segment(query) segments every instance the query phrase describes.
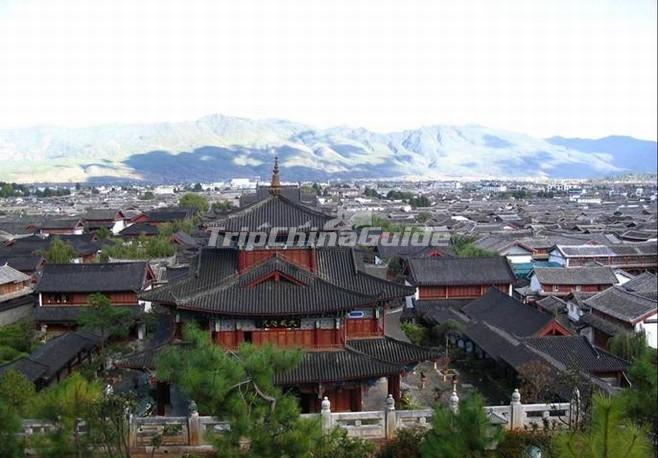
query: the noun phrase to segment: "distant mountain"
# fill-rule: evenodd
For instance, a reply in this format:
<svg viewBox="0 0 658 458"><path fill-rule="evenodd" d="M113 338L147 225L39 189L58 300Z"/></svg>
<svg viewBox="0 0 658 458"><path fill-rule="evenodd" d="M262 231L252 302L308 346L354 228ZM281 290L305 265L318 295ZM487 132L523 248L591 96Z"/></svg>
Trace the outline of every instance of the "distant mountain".
<svg viewBox="0 0 658 458"><path fill-rule="evenodd" d="M598 139L566 138L557 136L546 140L551 143L580 151L594 153L603 153L611 155L613 165L631 172L643 172L656 171L658 164L657 143L652 141L641 140L626 136L610 136Z"/></svg>
<svg viewBox="0 0 658 458"><path fill-rule="evenodd" d="M125 181L168 182L215 181L236 177L269 177L273 154L279 154L286 180L314 180L334 178L409 177L426 178L550 177L555 178L574 178L597 177L629 172L656 172L656 143L624 137L610 137L599 140L553 138L545 140L518 133L477 126L431 126L391 133L379 133L360 128L339 127L322 129L282 120L255 120L217 115L212 115L194 121L173 123L119 124L79 128L38 127L0 131L0 180L22 182L102 182ZM646 159L651 147L654 155L652 160Z"/></svg>

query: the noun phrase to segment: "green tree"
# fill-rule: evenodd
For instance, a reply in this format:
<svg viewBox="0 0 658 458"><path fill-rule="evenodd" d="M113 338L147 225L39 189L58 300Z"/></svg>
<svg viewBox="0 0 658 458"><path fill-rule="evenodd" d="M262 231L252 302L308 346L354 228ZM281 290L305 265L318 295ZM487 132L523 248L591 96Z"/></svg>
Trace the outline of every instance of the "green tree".
<svg viewBox="0 0 658 458"><path fill-rule="evenodd" d="M186 219L163 223L158 227L160 235L165 237L169 237L179 231L191 234L197 227L193 219L187 217Z"/></svg>
<svg viewBox="0 0 658 458"><path fill-rule="evenodd" d="M206 332L191 324L184 328L184 337L189 345L185 347L170 347L164 350L157 361L157 378L178 384L188 396L197 402L202 413L216 416L230 422L230 431L211 437L220 457L251 456L266 457L290 457L307 456L321 436L320 422L301 419L297 399L290 394L284 394L274 383L274 374L294 367L301 359L300 351L277 349L271 346L258 347L248 344L242 345L238 352L226 352L220 347L212 343ZM241 447L241 439L249 440L248 451Z"/></svg>
<svg viewBox="0 0 658 458"><path fill-rule="evenodd" d="M203 191L203 187L202 187L201 183L197 183L192 187L193 192L201 192Z"/></svg>
<svg viewBox="0 0 658 458"><path fill-rule="evenodd" d="M140 235L137 239L128 241L116 239L111 245L104 247L101 255L101 259L107 259L111 258L122 259L145 259L163 258L171 256L175 253L175 249L167 237L162 235L154 236L150 236Z"/></svg>
<svg viewBox="0 0 658 458"><path fill-rule="evenodd" d="M66 242L62 241L59 237L55 237L52 241L47 250L43 254L44 258L50 263L55 263L62 264L71 263L76 256L76 252L72 245Z"/></svg>
<svg viewBox="0 0 658 458"><path fill-rule="evenodd" d="M421 458L420 452L421 446L428 431L426 428L418 426L417 427L405 428L398 431L395 438L384 446L378 454L378 458L396 458L400 457L409 458Z"/></svg>
<svg viewBox="0 0 658 458"><path fill-rule="evenodd" d="M0 327L0 364L11 361L32 351L34 344L34 325L32 321L28 320L24 320L11 324Z"/></svg>
<svg viewBox="0 0 658 458"><path fill-rule="evenodd" d="M540 429L535 431L532 430L528 431L520 430L508 431L505 435L503 440L496 448L496 458L510 458L529 457L528 450L531 447L535 447L541 450L543 458L551 458L556 456L554 449L553 436L546 432Z"/></svg>
<svg viewBox="0 0 658 458"><path fill-rule="evenodd" d="M105 340L111 337L127 335L133 322L131 311L125 308L112 305L108 297L100 293L89 294L89 306L85 307L80 314L77 321L81 328L100 333L101 339L100 346L101 354L104 354L105 344Z"/></svg>
<svg viewBox="0 0 658 458"><path fill-rule="evenodd" d="M364 195L368 197L375 198L382 198L382 197L376 190L372 188L366 187L364 191Z"/></svg>
<svg viewBox="0 0 658 458"><path fill-rule="evenodd" d="M634 360L628 372L628 375L631 382L631 387L624 391L621 395L622 402L625 408L626 414L635 422L650 429L654 437L658 437L658 367L656 359L656 350L652 349L647 349L643 354Z"/></svg>
<svg viewBox="0 0 658 458"><path fill-rule="evenodd" d="M233 205L231 201L221 201L217 202L214 202L211 207L212 210L216 213L224 213L229 211L233 209Z"/></svg>
<svg viewBox="0 0 658 458"><path fill-rule="evenodd" d="M34 399L36 392L34 384L27 379L22 373L14 369L10 369L0 377L0 400L13 409L16 413L25 415L29 408L30 404Z"/></svg>
<svg viewBox="0 0 658 458"><path fill-rule="evenodd" d="M646 432L625 417L623 399L618 397L610 397L600 394L594 394L591 425L584 431L566 431L556 437L556 446L559 458L615 458L619 457L634 458L647 458L651 456L651 449L647 437Z"/></svg>
<svg viewBox="0 0 658 458"><path fill-rule="evenodd" d="M417 324L408 322L400 324L403 331L412 343L416 345L427 345L430 334L430 331L427 327Z"/></svg>
<svg viewBox="0 0 658 458"><path fill-rule="evenodd" d="M409 204L413 207L415 208L420 207L430 207L432 204L430 200L425 196L415 196L408 200Z"/></svg>
<svg viewBox="0 0 658 458"><path fill-rule="evenodd" d="M209 210L209 204L207 199L203 196L198 194L192 193L185 193L179 200L179 206L183 208L191 208L195 209L197 213L204 214Z"/></svg>
<svg viewBox="0 0 658 458"><path fill-rule="evenodd" d="M624 333L620 333L609 340L609 348L612 353L628 361L632 361L648 352L649 348L646 343L646 336L644 332L628 332Z"/></svg>
<svg viewBox="0 0 658 458"><path fill-rule="evenodd" d="M40 392L35 407L36 417L56 421L60 428L55 431L42 437L37 437L33 445L37 450L39 456L50 457L72 456L80 458L88 456L91 437L80 434L80 423L90 417L96 403L100 401L102 394L102 388L99 382L90 382L78 373L74 373L55 387Z"/></svg>
<svg viewBox="0 0 658 458"><path fill-rule="evenodd" d="M111 238L112 234L112 233L107 227L103 226L101 226L95 233L98 238L102 240L105 240Z"/></svg>
<svg viewBox="0 0 658 458"><path fill-rule="evenodd" d="M90 442L94 444L96 448L102 450L107 457L116 458L116 457L129 458L130 452L128 440L129 432L128 414L134 411L136 404L136 397L131 394L114 393L104 395L91 403L85 419Z"/></svg>
<svg viewBox="0 0 658 458"><path fill-rule="evenodd" d="M17 414L15 409L0 398L0 458L18 458L24 456L23 450L17 434L21 431L21 419Z"/></svg>
<svg viewBox="0 0 658 458"><path fill-rule="evenodd" d="M155 197L154 193L151 191L145 191L140 197L141 200L153 200Z"/></svg>
<svg viewBox="0 0 658 458"><path fill-rule="evenodd" d="M371 457L376 447L373 442L355 437L349 437L345 428L336 427L328 433L321 435L319 440L310 452L309 457L312 458L366 458Z"/></svg>
<svg viewBox="0 0 658 458"><path fill-rule="evenodd" d="M480 248L475 246L473 238L462 236L452 236L450 242L454 251L459 257L490 257L497 256L497 254Z"/></svg>
<svg viewBox="0 0 658 458"><path fill-rule="evenodd" d="M489 449L502 440L503 433L501 428L491 424L485 412L482 398L479 394L475 394L460 402L458 413L454 413L444 405L439 404L435 407L432 422L432 428L427 434L421 446L421 456L425 458L460 458L467 457L476 458L485 457Z"/></svg>

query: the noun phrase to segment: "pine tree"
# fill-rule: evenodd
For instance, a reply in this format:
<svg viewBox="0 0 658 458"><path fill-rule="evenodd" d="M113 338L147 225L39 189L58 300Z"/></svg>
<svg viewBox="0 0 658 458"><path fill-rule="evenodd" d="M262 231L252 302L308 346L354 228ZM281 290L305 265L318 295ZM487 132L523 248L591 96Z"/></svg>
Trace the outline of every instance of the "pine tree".
<svg viewBox="0 0 658 458"><path fill-rule="evenodd" d="M108 297L100 293L94 293L89 296L89 301L90 305L83 310L80 314L77 321L81 328L86 330L99 332L101 337L100 348L101 346L101 353L104 353L104 343L106 339L116 336L126 336L133 322L131 313L128 309L112 305Z"/></svg>
<svg viewBox="0 0 658 458"><path fill-rule="evenodd" d="M27 379L22 373L14 369L10 369L4 373L0 379L0 401L3 401L17 413L21 414L25 414L36 393L34 384Z"/></svg>
<svg viewBox="0 0 658 458"><path fill-rule="evenodd" d="M203 414L215 416L229 422L231 426L230 431L217 435L212 440L220 457L248 456L269 457L289 457L306 456L321 437L321 430L319 422L301 419L297 400L293 395L283 393L274 383L274 374L294 367L302 357L299 351L283 350L268 346L257 347L249 344L242 345L238 352L228 352L210 341L207 333L192 325L186 325L184 336L189 345L183 348L171 347L163 351L157 362L157 378L178 384L198 405ZM244 444L245 438L249 444L246 450Z"/></svg>
<svg viewBox="0 0 658 458"><path fill-rule="evenodd" d="M421 456L425 458L461 458L465 457L474 458L486 457L488 450L494 447L504 436L499 426L492 425L486 415L482 399L477 393L460 403L458 412L454 413L441 403L435 407L432 423L433 428L427 434L421 446Z"/></svg>
<svg viewBox="0 0 658 458"><path fill-rule="evenodd" d="M619 457L632 458L649 458L651 454L646 432L631 422L625 415L623 403L623 399L619 397L610 397L600 394L595 394L593 402L593 408L591 426L585 431L572 431L564 432L555 439L559 458L615 458Z"/></svg>

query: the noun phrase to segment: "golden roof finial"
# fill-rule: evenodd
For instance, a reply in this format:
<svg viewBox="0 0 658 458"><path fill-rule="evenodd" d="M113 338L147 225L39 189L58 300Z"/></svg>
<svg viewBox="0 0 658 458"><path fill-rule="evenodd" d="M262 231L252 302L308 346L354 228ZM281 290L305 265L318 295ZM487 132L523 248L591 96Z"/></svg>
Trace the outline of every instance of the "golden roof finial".
<svg viewBox="0 0 658 458"><path fill-rule="evenodd" d="M274 164L272 177L271 184L271 188L273 192L278 192L281 186L279 172L278 156L275 156L275 162Z"/></svg>

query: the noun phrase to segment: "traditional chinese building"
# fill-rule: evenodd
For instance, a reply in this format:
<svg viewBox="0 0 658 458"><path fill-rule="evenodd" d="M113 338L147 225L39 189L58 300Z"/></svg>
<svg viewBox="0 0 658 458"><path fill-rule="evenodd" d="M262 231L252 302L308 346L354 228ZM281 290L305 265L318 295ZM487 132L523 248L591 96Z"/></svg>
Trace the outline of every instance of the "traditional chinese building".
<svg viewBox="0 0 658 458"><path fill-rule="evenodd" d="M209 247L204 248L192 263L188 274L166 285L143 294L143 298L169 308L175 316L177 336L181 336L181 326L192 319L207 330L209 339L228 350L237 348L242 343L264 344L270 343L283 347L298 347L305 350L301 363L294 369L277 375L276 383L299 396L303 411L318 411L323 397L327 396L337 411L361 411L363 393L367 386L382 377L388 377L388 390L398 400L400 395L400 376L420 361L439 358L436 353L387 337L385 314L390 305L401 303L404 297L413 293L413 289L366 274L354 248L329 246L327 242L318 243L312 233L321 232L329 239L336 236L336 224L329 229L330 217L280 193L280 179L276 162L271 185L266 196L229 214L216 228ZM276 237L264 244L249 243L241 234L271 231L279 227ZM293 231L309 236L303 241L298 237L292 246L284 237Z"/></svg>
<svg viewBox="0 0 658 458"><path fill-rule="evenodd" d="M608 267L595 267L588 266L568 269L564 268L535 268L531 278L530 289L534 295L543 297L548 296L558 296L562 297L567 296L574 291L578 291L594 293L602 291L618 283L618 280L612 268Z"/></svg>
<svg viewBox="0 0 658 458"><path fill-rule="evenodd" d="M410 259L408 265L408 282L417 288L416 299L421 300L452 300L473 299L483 296L492 287L512 296L512 286L515 281L515 277L505 257L490 257L457 258L445 257L429 257Z"/></svg>
<svg viewBox="0 0 658 458"><path fill-rule="evenodd" d="M104 294L114 306L127 308L133 312L133 316L137 317L150 305L138 299L138 293L151 287L155 276L147 262L76 264L47 264L36 289L38 293L38 305L34 313L35 324L43 331L53 334L59 334L77 328L77 320L82 310L89 305L89 295L96 293Z"/></svg>

